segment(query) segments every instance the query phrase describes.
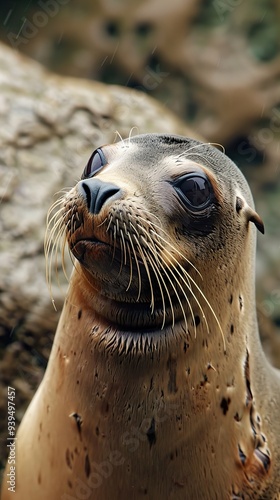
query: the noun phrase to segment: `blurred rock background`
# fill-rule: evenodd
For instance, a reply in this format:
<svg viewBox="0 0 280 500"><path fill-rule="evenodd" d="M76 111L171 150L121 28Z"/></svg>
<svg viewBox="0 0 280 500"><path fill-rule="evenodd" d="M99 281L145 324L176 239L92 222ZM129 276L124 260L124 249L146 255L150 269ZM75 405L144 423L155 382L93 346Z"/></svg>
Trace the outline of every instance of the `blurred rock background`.
<svg viewBox="0 0 280 500"><path fill-rule="evenodd" d="M103 143L113 141L116 128L125 137L134 125L138 132L166 132L197 136L224 145L226 152L244 172L252 189L258 212L265 222L266 234L258 238L257 273L257 300L261 334L265 349L275 365L280 366L280 256L279 249L280 181L280 0L133 0L19 0L2 3L0 7L0 98L0 324L1 381L0 411L4 413L0 431L4 443L6 438L6 387L11 384L17 388L17 417L19 421L43 374L63 298L66 282L61 276L62 290L55 284L53 293L58 307L58 314L52 308L44 278L43 238L45 227L45 215L55 192L77 179L91 150ZM21 58L20 52L34 59L66 79L47 74L38 66ZM152 101L149 97L157 99L162 105ZM80 78L95 81L89 84Z"/></svg>

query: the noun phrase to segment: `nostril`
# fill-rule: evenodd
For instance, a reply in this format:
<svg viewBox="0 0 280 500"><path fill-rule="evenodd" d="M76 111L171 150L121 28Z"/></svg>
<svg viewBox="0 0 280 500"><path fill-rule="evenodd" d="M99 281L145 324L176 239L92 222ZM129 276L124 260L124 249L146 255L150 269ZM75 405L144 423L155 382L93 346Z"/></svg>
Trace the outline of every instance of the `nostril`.
<svg viewBox="0 0 280 500"><path fill-rule="evenodd" d="M98 214L102 208L102 207L106 201L120 191L120 189L116 187L115 188L111 188L105 189L100 188L97 195L95 202L94 210L93 212L94 214Z"/></svg>
<svg viewBox="0 0 280 500"><path fill-rule="evenodd" d="M79 188L81 195L85 198L86 202L89 212L96 215L100 212L102 208L106 201L119 193L121 196L121 189L117 186L113 184L104 182L97 179L88 179L79 183Z"/></svg>
<svg viewBox="0 0 280 500"><path fill-rule="evenodd" d="M85 183L84 184L83 182L82 187L84 191L87 205L88 209L90 209L91 201L91 195L89 186Z"/></svg>

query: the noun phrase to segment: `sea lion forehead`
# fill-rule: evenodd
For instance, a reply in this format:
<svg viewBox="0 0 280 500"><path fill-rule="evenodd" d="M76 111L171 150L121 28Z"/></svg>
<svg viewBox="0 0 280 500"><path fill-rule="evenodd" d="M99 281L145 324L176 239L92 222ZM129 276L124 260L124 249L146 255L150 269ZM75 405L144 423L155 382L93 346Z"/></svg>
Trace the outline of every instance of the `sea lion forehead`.
<svg viewBox="0 0 280 500"><path fill-rule="evenodd" d="M140 165L144 168L152 168L156 167L160 170L162 166L167 165L166 161L170 158L169 166L173 164L173 168L179 170L180 166L184 166L185 160L190 160L200 164L199 159L208 153L208 148L205 150L208 145L198 141L184 137L178 136L172 136L160 134L144 134L122 140L116 143L107 145L101 147L108 163L105 167L106 173L110 169L123 166L126 168L130 165L134 167Z"/></svg>
<svg viewBox="0 0 280 500"><path fill-rule="evenodd" d="M218 179L222 189L225 188L234 198L240 191L249 205L254 206L251 192L247 182L244 176L237 166L225 153L221 151L214 145L191 138L177 135L157 134L143 134L126 139L124 142L128 141L141 145L141 150L146 149L150 158L155 157L165 159L167 162L169 157L175 159L177 164L184 166L186 160L192 161L199 164L211 172Z"/></svg>
<svg viewBox="0 0 280 500"><path fill-rule="evenodd" d="M108 161L116 160L125 161L131 161L150 167L154 165L159 166L164 159L165 163L169 159L176 162L177 166L184 166L186 160L192 161L207 167L217 175L227 178L229 178L229 171L231 175L238 174L239 170L236 166L226 155L210 144L199 141L194 139L176 135L154 134L144 134L132 137L111 145L104 147L104 152L108 154Z"/></svg>
<svg viewBox="0 0 280 500"><path fill-rule="evenodd" d="M145 183L145 179L155 182L171 179L175 176L184 175L184 171L189 171L189 164L199 165L209 178L216 192L227 194L228 201L234 205L237 194L241 192L243 197L250 206L254 206L250 190L244 177L238 168L225 154L209 143L204 143L195 139L175 135L155 134L144 134L131 137L101 148L108 162L97 175L106 180L123 181L127 182L134 181Z"/></svg>

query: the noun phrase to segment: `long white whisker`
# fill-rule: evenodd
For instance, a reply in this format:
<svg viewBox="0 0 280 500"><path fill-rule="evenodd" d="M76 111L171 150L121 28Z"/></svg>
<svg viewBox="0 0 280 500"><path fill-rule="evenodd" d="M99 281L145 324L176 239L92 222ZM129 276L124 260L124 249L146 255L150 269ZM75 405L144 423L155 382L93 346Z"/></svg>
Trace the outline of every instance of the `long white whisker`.
<svg viewBox="0 0 280 500"><path fill-rule="evenodd" d="M143 251L139 241L136 235L134 234L133 236L135 239L138 249L139 253L145 267L148 278L149 283L151 292L151 302L150 306L151 308L151 312L153 315L155 303L154 300L154 294L152 281L148 265Z"/></svg>
<svg viewBox="0 0 280 500"><path fill-rule="evenodd" d="M138 295L136 301L139 301L141 294L141 288L142 284L141 275L139 264L135 250L133 242L131 238L131 236L129 232L128 231L128 235L132 249L134 256L136 264L138 275L138 282L139 280L138 287Z"/></svg>

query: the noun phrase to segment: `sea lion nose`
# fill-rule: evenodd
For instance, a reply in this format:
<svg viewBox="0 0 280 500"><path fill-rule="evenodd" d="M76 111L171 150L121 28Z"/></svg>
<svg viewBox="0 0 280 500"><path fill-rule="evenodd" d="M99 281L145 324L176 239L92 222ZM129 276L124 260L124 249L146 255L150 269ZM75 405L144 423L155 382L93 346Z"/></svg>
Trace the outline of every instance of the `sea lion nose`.
<svg viewBox="0 0 280 500"><path fill-rule="evenodd" d="M111 198L117 199L121 197L122 193L121 188L120 188L114 184L102 181L98 179L89 178L89 179L84 180L79 183L79 192L84 198L86 202L89 212L96 215L100 212L105 202Z"/></svg>

